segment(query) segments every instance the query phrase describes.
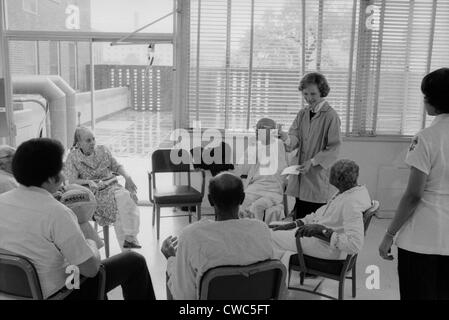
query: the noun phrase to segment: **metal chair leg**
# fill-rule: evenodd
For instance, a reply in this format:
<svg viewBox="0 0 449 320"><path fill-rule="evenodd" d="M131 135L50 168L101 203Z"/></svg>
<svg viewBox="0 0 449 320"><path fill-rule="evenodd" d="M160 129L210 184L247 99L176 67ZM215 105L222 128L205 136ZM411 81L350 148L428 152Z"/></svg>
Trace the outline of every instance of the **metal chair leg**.
<svg viewBox="0 0 449 320"><path fill-rule="evenodd" d="M192 207L188 206L188 210L189 220L189 225L192 221L192 215L191 208Z"/></svg>
<svg viewBox="0 0 449 320"><path fill-rule="evenodd" d="M200 221L201 219L201 204L200 204L196 207L197 209L197 220Z"/></svg>
<svg viewBox="0 0 449 320"><path fill-rule="evenodd" d="M288 273L287 288L290 288L290 282L292 270L289 268Z"/></svg>
<svg viewBox="0 0 449 320"><path fill-rule="evenodd" d="M344 278L343 280L340 279L339 283L339 287L338 300L343 300L344 296L344 286L345 282Z"/></svg>
<svg viewBox="0 0 449 320"><path fill-rule="evenodd" d="M157 228L157 238L159 241L160 233L160 208L158 205L156 208Z"/></svg>
<svg viewBox="0 0 449 320"><path fill-rule="evenodd" d="M156 206L156 205L157 204L153 204L152 220L152 225L154 228L155 222Z"/></svg>
<svg viewBox="0 0 449 320"><path fill-rule="evenodd" d="M355 298L356 296L356 264L354 264L352 271L352 297Z"/></svg>
<svg viewBox="0 0 449 320"><path fill-rule="evenodd" d="M110 254L109 241L109 226L104 226L103 229L103 236L105 247L105 252L106 258L109 258Z"/></svg>

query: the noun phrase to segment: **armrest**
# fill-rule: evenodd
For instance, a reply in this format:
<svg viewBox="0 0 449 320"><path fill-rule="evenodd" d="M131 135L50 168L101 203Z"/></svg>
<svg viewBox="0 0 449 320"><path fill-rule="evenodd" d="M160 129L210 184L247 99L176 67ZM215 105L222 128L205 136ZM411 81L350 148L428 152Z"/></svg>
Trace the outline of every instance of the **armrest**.
<svg viewBox="0 0 449 320"><path fill-rule="evenodd" d="M312 236L316 238L317 238L326 242L329 243L329 241L326 236L322 235L324 234L321 234L317 235Z"/></svg>

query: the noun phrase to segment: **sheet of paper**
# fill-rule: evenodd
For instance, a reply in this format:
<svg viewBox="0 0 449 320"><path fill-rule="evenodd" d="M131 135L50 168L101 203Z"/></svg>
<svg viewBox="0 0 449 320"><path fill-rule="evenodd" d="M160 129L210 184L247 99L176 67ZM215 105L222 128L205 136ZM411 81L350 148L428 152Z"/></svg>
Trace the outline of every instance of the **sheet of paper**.
<svg viewBox="0 0 449 320"><path fill-rule="evenodd" d="M278 226L287 224L293 222L291 221L274 221L270 223L269 222L269 226Z"/></svg>
<svg viewBox="0 0 449 320"><path fill-rule="evenodd" d="M295 165L286 168L282 171L281 175L299 175L300 173L299 169L300 165Z"/></svg>

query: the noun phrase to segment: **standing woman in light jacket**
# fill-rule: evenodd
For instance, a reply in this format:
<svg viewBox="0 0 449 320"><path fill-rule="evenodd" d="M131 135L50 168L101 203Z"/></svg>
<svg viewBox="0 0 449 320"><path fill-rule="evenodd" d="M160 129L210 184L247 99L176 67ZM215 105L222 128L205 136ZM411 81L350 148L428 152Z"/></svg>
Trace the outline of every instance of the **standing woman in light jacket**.
<svg viewBox="0 0 449 320"><path fill-rule="evenodd" d="M329 169L337 159L341 143L340 134L340 119L337 113L325 99L330 90L327 80L321 73L309 73L300 81L299 89L308 105L299 111L288 132L280 132L280 136L284 143L288 152L297 149L297 156L294 161L300 165L300 175L290 175L288 179L288 185L286 193L296 198L294 213L296 219L302 218L326 204L333 190L329 182Z"/></svg>
<svg viewBox="0 0 449 320"><path fill-rule="evenodd" d="M395 237L398 250L398 269L400 296L401 300L433 299L449 299L449 68L441 68L430 73L423 78L421 87L424 97L424 105L428 114L432 116L436 116L431 125L418 133L413 139L408 151L405 162L410 166L410 171L408 185L396 211L395 215L387 230L379 249L381 257L390 261L394 258L389 252Z"/></svg>

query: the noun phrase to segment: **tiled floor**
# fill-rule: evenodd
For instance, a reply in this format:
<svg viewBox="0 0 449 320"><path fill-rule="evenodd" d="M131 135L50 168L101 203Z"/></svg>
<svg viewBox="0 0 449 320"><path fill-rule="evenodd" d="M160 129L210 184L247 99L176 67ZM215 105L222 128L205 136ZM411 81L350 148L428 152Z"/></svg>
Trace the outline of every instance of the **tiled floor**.
<svg viewBox="0 0 449 320"><path fill-rule="evenodd" d="M139 200L148 201L148 185L146 171L150 169L149 154L159 146L161 142L167 139L172 127L172 117L170 113L135 112L130 110L126 110L97 123L96 134L98 143L108 145L116 157L124 164L126 169L131 175L139 188L138 193ZM378 254L378 246L389 221L373 218L366 237L364 249L359 256L357 266L357 299L399 299L398 282L396 268L396 259L392 262L382 260ZM160 252L160 246L163 240L170 235L177 235L182 228L188 224L188 217L162 218L161 225L161 236L158 242L156 238L155 231L151 224L152 207L141 207L141 232L138 238L144 247L139 252L145 256L150 270L157 299L166 299L165 284L165 276L166 260ZM332 295L337 295L337 282L330 280L325 280L319 290ZM286 299L319 299L320 297L301 292L289 290ZM373 271L367 272L371 269L378 270L379 282L379 288L368 289L366 284L376 283L371 281ZM116 254L120 250L113 231L111 231L111 254ZM108 295L112 299L122 299L121 289L116 289ZM351 287L349 279L345 288L345 299L351 299ZM180 212L173 213L173 209L162 209L162 215L180 214ZM299 285L299 275L293 274L291 282L295 285ZM310 287L317 284L317 280L306 279L305 284ZM165 183L170 183L172 178L164 179Z"/></svg>
<svg viewBox="0 0 449 320"><path fill-rule="evenodd" d="M158 147L161 142L167 139L172 129L173 121L172 112L135 111L127 109L100 121L96 125L95 131L97 142L101 144L107 145L115 156L132 157L147 157L150 152Z"/></svg>

